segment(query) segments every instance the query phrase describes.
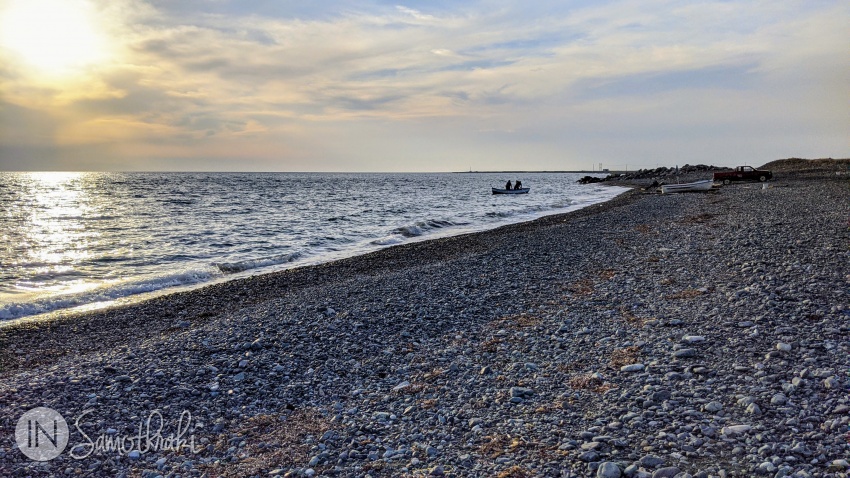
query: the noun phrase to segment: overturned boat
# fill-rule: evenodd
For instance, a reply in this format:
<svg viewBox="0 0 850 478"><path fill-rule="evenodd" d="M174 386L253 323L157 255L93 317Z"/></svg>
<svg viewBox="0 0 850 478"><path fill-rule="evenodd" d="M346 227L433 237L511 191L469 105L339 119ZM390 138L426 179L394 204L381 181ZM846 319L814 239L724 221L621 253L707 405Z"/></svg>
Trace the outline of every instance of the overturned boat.
<svg viewBox="0 0 850 478"><path fill-rule="evenodd" d="M694 192L707 191L711 189L713 185L713 180L703 180L690 183L676 184L662 185L661 190L663 194L683 192Z"/></svg>

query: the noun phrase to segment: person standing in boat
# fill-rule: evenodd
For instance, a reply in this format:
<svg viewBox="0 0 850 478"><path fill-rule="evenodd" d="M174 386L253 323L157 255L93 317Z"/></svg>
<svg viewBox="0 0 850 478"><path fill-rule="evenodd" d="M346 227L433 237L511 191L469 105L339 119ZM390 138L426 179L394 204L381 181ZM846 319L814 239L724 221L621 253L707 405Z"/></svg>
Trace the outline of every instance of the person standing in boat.
<svg viewBox="0 0 850 478"><path fill-rule="evenodd" d="M515 184L514 189L517 190L521 189L522 185L521 181L519 180L517 180Z"/></svg>
<svg viewBox="0 0 850 478"><path fill-rule="evenodd" d="M512 184L510 180L508 180L505 187L506 190L511 190L512 188Z"/></svg>

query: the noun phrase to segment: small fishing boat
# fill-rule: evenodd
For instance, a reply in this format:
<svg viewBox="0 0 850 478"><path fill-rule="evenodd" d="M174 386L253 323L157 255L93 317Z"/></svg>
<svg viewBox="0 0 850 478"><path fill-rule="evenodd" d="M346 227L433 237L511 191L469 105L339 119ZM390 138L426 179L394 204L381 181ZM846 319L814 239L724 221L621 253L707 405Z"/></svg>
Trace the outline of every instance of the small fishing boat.
<svg viewBox="0 0 850 478"><path fill-rule="evenodd" d="M529 192L531 188L509 189L492 188L492 194L525 194Z"/></svg>
<svg viewBox="0 0 850 478"><path fill-rule="evenodd" d="M697 182L678 184L672 184L662 185L661 188L663 194L683 192L694 192L707 191L711 189L713 185L713 180L702 180Z"/></svg>

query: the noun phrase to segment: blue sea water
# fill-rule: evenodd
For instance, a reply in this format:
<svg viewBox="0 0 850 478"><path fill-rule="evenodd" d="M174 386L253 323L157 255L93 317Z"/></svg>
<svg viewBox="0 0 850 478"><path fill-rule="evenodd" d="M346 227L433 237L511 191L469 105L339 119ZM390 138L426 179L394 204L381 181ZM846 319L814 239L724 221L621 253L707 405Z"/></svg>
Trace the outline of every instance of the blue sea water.
<svg viewBox="0 0 850 478"><path fill-rule="evenodd" d="M391 174L361 173L50 173L0 173L0 319L15 319L71 308L92 309L158 292L347 257L406 242L478 231L576 209L609 199L623 192L623 188L575 184L580 174L560 173L438 173ZM491 195L490 187L502 187L507 179L519 179L532 191L526 195Z"/></svg>

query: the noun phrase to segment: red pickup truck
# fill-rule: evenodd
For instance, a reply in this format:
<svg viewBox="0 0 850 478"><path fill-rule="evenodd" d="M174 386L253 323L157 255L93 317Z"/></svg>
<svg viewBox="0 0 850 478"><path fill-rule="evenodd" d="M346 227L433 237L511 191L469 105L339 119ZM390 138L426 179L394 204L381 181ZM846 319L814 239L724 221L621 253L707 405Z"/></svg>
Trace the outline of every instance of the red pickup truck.
<svg viewBox="0 0 850 478"><path fill-rule="evenodd" d="M714 172L713 177L714 181L721 181L725 184L729 184L733 181L757 181L764 182L772 178L772 172L767 170L758 170L748 166L737 166L734 170L730 171Z"/></svg>

